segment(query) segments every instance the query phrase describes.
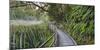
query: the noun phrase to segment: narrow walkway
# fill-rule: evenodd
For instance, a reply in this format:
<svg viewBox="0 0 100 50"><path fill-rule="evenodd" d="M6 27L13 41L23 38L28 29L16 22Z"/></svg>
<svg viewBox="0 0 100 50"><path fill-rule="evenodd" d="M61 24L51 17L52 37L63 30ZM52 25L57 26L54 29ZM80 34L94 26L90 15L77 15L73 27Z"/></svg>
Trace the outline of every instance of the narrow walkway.
<svg viewBox="0 0 100 50"><path fill-rule="evenodd" d="M57 28L55 25L51 24L49 26L51 30L52 30L57 34L57 38L55 39L57 39L56 44L57 42L57 46L73 46L77 45L73 38L71 36L70 37L68 33L66 33L63 31Z"/></svg>
<svg viewBox="0 0 100 50"><path fill-rule="evenodd" d="M68 33L66 33L60 30L61 29L56 29L56 30L58 37L58 45L61 46L71 46L76 45L76 43L71 36L68 35Z"/></svg>

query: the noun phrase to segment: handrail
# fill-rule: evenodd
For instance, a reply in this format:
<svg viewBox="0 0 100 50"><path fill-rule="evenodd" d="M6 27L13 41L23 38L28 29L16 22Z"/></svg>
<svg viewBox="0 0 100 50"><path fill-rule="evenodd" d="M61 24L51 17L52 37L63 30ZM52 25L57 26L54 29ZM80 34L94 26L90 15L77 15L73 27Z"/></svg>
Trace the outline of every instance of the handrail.
<svg viewBox="0 0 100 50"><path fill-rule="evenodd" d="M57 29L57 27L54 25L53 24L49 24L49 27L55 33L55 47L60 46L61 45L62 47L63 43L66 43L66 45L63 46L75 45L74 46L78 44L75 41L68 33L66 33L65 31L62 31L63 30ZM60 32L62 32L62 33L66 33L66 35L65 34L63 34L63 36L60 36L60 33L59 32L57 32L57 30L60 30ZM61 37L63 37L64 39L66 39L66 40L63 40L67 42L60 41L61 40ZM71 39L69 41L66 41L67 39ZM65 36L65 38L63 36ZM67 44L70 43L70 44ZM69 42L69 41L71 41ZM62 43L62 45L61 44ZM62 35L62 34L61 34ZM60 36L60 37L59 36ZM60 39L59 38L60 38Z"/></svg>

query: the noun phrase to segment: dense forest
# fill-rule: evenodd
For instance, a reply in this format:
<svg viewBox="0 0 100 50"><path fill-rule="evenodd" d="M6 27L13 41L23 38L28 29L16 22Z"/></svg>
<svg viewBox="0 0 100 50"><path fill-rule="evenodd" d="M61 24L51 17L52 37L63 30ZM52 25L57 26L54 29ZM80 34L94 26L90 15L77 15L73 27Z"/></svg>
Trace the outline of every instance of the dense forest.
<svg viewBox="0 0 100 50"><path fill-rule="evenodd" d="M63 30L64 31L69 33L77 43L79 45L87 45L94 44L94 22L95 24L94 17L94 6L82 5L78 5L66 4L50 3L39 2L19 1L10 1L10 20L38 20L36 21L40 20L45 22L44 23L36 25L26 26L20 25L16 26L14 25L10 25L10 41L11 48L32 48L49 47L54 47L55 45L55 40L54 42L55 38L53 33L55 33L48 28L48 23L50 22L54 22L52 23L58 27L58 28ZM20 33L24 33L23 39L22 42L23 40L23 44L24 45L20 46ZM13 40L14 36L13 36L15 33L15 41ZM15 42L15 44L11 44L14 43Z"/></svg>

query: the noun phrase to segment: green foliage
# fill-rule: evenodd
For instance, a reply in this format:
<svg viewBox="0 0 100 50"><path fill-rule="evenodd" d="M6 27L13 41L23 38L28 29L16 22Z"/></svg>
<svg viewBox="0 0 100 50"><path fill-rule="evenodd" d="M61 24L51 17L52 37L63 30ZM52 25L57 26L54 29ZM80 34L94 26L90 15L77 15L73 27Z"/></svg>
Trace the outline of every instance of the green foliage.
<svg viewBox="0 0 100 50"><path fill-rule="evenodd" d="M43 15L44 12L39 9L36 9L36 6L29 4L28 5L23 2L19 1L17 1L13 3L9 6L11 6L14 8L10 8L10 18L11 20L18 19L27 19L29 16L34 17L38 19L39 19L41 15ZM12 6L13 4L15 7ZM42 12L42 13L41 14L41 12Z"/></svg>
<svg viewBox="0 0 100 50"><path fill-rule="evenodd" d="M36 10L30 8L28 9L25 7L20 7L18 8L14 8L10 10L10 19L25 19L29 17L30 16L34 17L38 14L35 13L37 13ZM37 18L39 16L35 17Z"/></svg>
<svg viewBox="0 0 100 50"><path fill-rule="evenodd" d="M26 15L22 9L20 8L13 8L15 9L11 9L10 12L11 16L10 14L10 19L21 19L25 17Z"/></svg>
<svg viewBox="0 0 100 50"><path fill-rule="evenodd" d="M92 44L94 44L94 7L92 6L72 6L73 9L70 15L65 17L65 20L62 25L65 27L63 27L65 31L66 30L69 34L70 32L70 34L76 41L79 45Z"/></svg>
<svg viewBox="0 0 100 50"><path fill-rule="evenodd" d="M69 5L59 4L51 3L53 4L49 4L48 11L48 15L49 15L51 20L54 20L59 23L60 22L64 19L64 17L70 13L71 7Z"/></svg>
<svg viewBox="0 0 100 50"><path fill-rule="evenodd" d="M47 47L51 47L55 45L53 45L54 41L54 34L52 34L52 33L49 29L47 25L48 24L43 24L39 25L36 25L32 26L34 25L30 26L25 26L21 25L17 26L11 25L10 28L11 26L10 31L11 37L10 38L10 42L13 43L14 43L13 40L14 37L13 37L15 34L15 43L16 47L14 48L19 49L20 47L20 35L23 34L22 39L22 48L34 48ZM11 49L14 45L11 44Z"/></svg>

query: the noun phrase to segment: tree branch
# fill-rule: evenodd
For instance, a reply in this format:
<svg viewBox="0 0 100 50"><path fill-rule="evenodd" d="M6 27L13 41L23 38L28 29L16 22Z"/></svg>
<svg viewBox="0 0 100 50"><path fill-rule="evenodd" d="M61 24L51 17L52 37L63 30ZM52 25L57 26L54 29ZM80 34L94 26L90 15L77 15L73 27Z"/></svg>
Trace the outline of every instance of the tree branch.
<svg viewBox="0 0 100 50"><path fill-rule="evenodd" d="M49 12L47 10L40 6L32 2L27 2L24 4L20 5L16 5L10 6L10 8L19 7L21 7L29 5L28 3L32 3L31 4L36 6L46 12Z"/></svg>
<svg viewBox="0 0 100 50"><path fill-rule="evenodd" d="M32 2L28 2L31 3L36 6L43 10L44 11L49 12L47 10L40 6Z"/></svg>

